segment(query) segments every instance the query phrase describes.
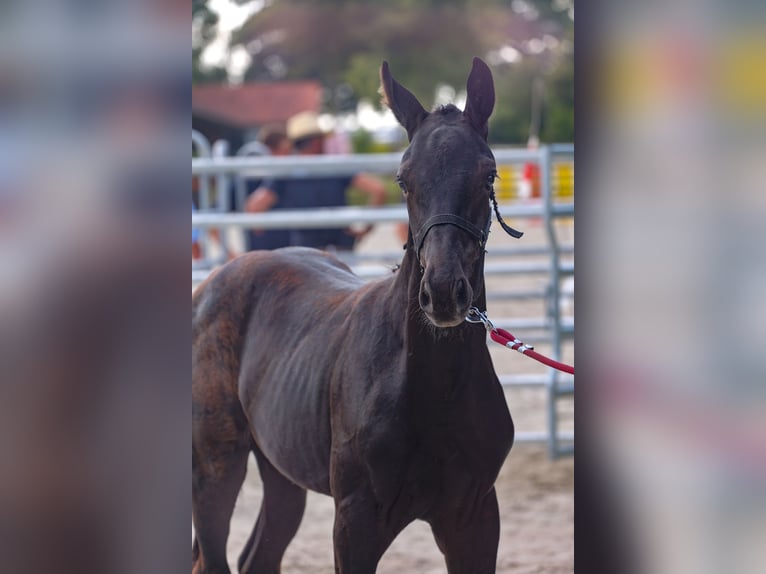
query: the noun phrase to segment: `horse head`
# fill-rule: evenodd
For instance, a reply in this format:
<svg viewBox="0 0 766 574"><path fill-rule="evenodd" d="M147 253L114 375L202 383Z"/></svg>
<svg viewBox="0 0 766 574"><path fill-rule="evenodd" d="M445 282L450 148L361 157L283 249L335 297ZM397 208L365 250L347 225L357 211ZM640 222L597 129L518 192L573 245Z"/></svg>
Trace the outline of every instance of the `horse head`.
<svg viewBox="0 0 766 574"><path fill-rule="evenodd" d="M419 265L420 272L419 305L426 316L436 327L452 327L462 323L470 306L477 300L483 288L484 250L491 220L490 201L496 176L495 159L487 143L487 123L495 102L493 79L490 70L482 60L475 58L467 83L467 103L463 111L450 104L428 113L415 96L392 77L387 62L383 62L380 73L384 101L407 132L410 144L403 155L397 178L406 200L409 217L409 236L407 248L411 250Z"/></svg>

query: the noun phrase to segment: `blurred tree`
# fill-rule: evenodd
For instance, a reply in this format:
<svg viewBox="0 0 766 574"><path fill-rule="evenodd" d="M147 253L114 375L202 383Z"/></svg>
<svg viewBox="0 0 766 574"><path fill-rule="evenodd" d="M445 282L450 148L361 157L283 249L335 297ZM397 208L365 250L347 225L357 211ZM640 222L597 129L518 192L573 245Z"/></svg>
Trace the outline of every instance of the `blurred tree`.
<svg viewBox="0 0 766 574"><path fill-rule="evenodd" d="M534 80L535 70L531 65L525 62L520 62L513 65L504 65L494 72L496 92L496 103L495 110L490 119L489 133L492 143L526 143L529 136L529 130L531 118L531 88Z"/></svg>
<svg viewBox="0 0 766 574"><path fill-rule="evenodd" d="M492 125L493 140L508 143L527 143L531 121L531 86L537 77L542 81L541 138L566 139L573 112L565 108L571 100L571 73L567 74L567 61L571 72L572 0L440 0L394 0L384 3L367 0L274 0L254 15L232 36L231 44L244 46L253 59L244 80L255 81L307 78L317 79L327 88L325 106L328 111L337 112L352 110L360 99L368 99L378 106L379 66L383 59L388 60L395 76L427 106L431 105L438 84L446 84L460 90L464 88L467 70L474 55L483 56L495 71L498 103ZM237 0L241 5L249 0Z"/></svg>
<svg viewBox="0 0 766 574"><path fill-rule="evenodd" d="M552 71L546 83L546 87L543 123L540 135L541 141L554 142L573 141L574 137L574 69L573 62L570 58L566 60L562 59Z"/></svg>
<svg viewBox="0 0 766 574"><path fill-rule="evenodd" d="M565 48L550 58L537 58L529 55L519 62L495 66L495 76L497 104L490 122L490 139L496 143L508 143L525 144L534 133L541 142L572 142L574 137L574 65L570 49Z"/></svg>
<svg viewBox="0 0 766 574"><path fill-rule="evenodd" d="M370 153L373 151L374 143L373 135L368 131L362 128L360 128L351 135L351 138L353 153Z"/></svg>
<svg viewBox="0 0 766 574"><path fill-rule="evenodd" d="M221 67L202 67L200 60L202 52L215 37L217 31L218 15L209 8L208 0L192 0L192 82L195 84L209 82L223 82L226 78L226 70Z"/></svg>
<svg viewBox="0 0 766 574"><path fill-rule="evenodd" d="M315 78L329 89L327 104L331 111L340 111L337 104L353 107L359 99L366 98L377 102L378 70L381 60L387 59L396 75L424 102L431 102L438 81L460 87L465 81L465 70L474 54L483 54L496 44L502 33L502 20L508 21L511 15L496 2L456 0L438 2L403 0L380 3L362 0L327 0L311 2L304 0L278 0L254 15L233 37L232 43L244 45L253 58L245 80L270 80L286 78ZM338 89L350 88L352 96L339 102L336 93ZM487 5L481 10L472 10L471 4ZM490 8L496 14L495 18L488 17Z"/></svg>

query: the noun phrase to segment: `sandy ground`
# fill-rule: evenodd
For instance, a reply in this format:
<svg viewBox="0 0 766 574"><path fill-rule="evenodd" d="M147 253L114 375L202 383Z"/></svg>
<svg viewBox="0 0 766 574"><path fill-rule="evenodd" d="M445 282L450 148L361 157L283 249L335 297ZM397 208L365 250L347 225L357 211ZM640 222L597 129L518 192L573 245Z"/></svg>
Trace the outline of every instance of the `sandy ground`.
<svg viewBox="0 0 766 574"><path fill-rule="evenodd" d="M496 486L501 514L501 538L498 556L498 572L520 574L562 574L573 572L573 461L571 457L550 461L543 445L521 444L514 446L500 474ZM309 492L306 511L299 531L287 550L283 563L283 574L330 574L334 572L332 542L333 500L329 497ZM443 560L426 523L416 521L403 531L385 554L379 565L378 574L442 574L446 572ZM261 486L256 467L253 462L237 503L229 543L229 558L234 572L238 555L245 543L257 516L261 495Z"/></svg>
<svg viewBox="0 0 766 574"><path fill-rule="evenodd" d="M496 484L501 514L501 536L497 572L519 574L560 574L572 572L574 559L573 538L573 457L553 461L549 457L544 444L516 443L505 463ZM301 527L286 553L282 568L284 574L330 574L334 573L332 543L333 503L331 498L309 492L306 510ZM427 524L417 521L404 530L385 554L378 569L379 574L431 574L447 572L442 558ZM246 480L240 493L231 526L228 550L232 571L236 571L236 560L248 537L257 516L261 497L261 484L255 464L252 460ZM506 397L518 431L542 431L546 429L546 392L543 388L506 389ZM497 373L544 373L544 367L498 346L490 346ZM491 302L488 310L491 317L535 317L545 313L541 301ZM359 252L396 252L400 247L391 226L379 225L359 246ZM517 290L542 287L547 278L514 276L488 279L490 289ZM531 222L508 222L526 231L525 246L543 242L542 227ZM573 400L565 399L559 407L561 430L573 430ZM489 249L513 245L512 240L497 230L490 236ZM571 242L571 226L562 226L560 238ZM565 360L572 361L573 344L565 348ZM537 349L544 352L550 349L538 344Z"/></svg>

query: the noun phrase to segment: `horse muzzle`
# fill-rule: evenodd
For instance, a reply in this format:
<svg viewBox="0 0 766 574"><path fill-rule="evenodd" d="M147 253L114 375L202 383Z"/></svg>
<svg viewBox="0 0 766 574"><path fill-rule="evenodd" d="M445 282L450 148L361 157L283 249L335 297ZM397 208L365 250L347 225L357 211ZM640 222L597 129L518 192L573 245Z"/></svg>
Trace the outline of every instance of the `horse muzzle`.
<svg viewBox="0 0 766 574"><path fill-rule="evenodd" d="M467 278L463 274L439 273L432 269L427 269L420 284L419 301L421 309L435 326L444 328L457 326L463 322L473 299L473 290Z"/></svg>

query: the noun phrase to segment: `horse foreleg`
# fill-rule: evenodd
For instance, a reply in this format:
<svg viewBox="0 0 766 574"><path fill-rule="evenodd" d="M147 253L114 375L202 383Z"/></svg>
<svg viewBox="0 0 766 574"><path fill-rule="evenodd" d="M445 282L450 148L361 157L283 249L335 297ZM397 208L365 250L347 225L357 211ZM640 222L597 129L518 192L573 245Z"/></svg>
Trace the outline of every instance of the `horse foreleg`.
<svg viewBox="0 0 766 574"><path fill-rule="evenodd" d="M382 555L397 533L399 529L386 529L383 522L377 514L375 499L369 488L361 488L350 495L335 499L336 507L334 530L335 574L373 574Z"/></svg>
<svg viewBox="0 0 766 574"><path fill-rule="evenodd" d="M287 547L299 528L305 508L306 498L306 490L294 484L277 470L255 446L254 451L263 483L264 492L258 519L238 562L240 574L279 574L281 561Z"/></svg>
<svg viewBox="0 0 766 574"><path fill-rule="evenodd" d="M459 512L451 510L437 514L429 520L437 545L445 556L447 567L449 574L495 574L500 527L499 514L496 494L494 488L490 492L478 501L473 508L462 508Z"/></svg>

